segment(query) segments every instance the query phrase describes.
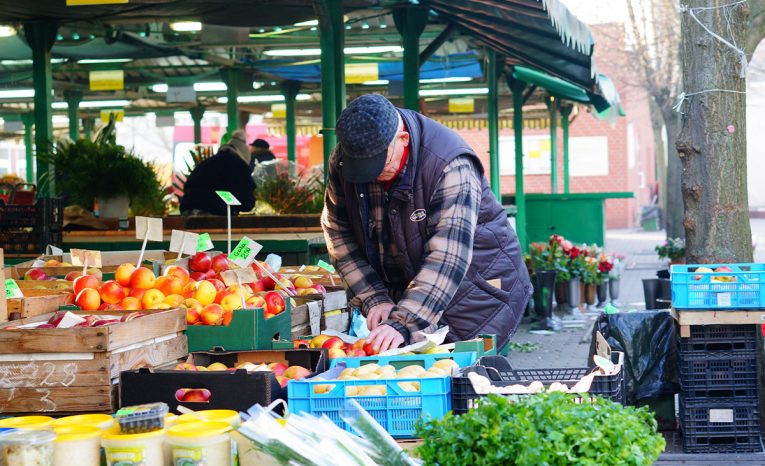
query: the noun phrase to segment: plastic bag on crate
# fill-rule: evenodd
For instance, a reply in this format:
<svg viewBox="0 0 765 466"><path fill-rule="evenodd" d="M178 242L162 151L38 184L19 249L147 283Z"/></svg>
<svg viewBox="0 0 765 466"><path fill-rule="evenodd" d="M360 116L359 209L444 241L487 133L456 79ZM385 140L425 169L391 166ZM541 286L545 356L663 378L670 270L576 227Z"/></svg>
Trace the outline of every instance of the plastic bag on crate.
<svg viewBox="0 0 765 466"><path fill-rule="evenodd" d="M434 333L430 334L422 332L415 332L413 339L418 341L414 343L400 348L393 349L380 353L380 356L393 356L408 352L417 353L424 353L437 347L442 345L446 338L449 331L449 326L444 326L435 331Z"/></svg>

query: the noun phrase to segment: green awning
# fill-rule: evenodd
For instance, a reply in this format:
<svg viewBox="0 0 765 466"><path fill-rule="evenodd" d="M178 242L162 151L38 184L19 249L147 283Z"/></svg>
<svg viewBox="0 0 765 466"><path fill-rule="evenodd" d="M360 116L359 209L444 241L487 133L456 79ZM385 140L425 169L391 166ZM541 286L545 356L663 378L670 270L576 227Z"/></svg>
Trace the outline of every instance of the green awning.
<svg viewBox="0 0 765 466"><path fill-rule="evenodd" d="M618 92L610 79L602 74L598 74L597 84L598 88L597 93L587 91L583 88L553 76L522 66L515 66L512 74L515 79L528 83L544 89L550 94L560 99L592 105L598 113L604 113L609 111L613 108L618 108L621 116L625 115L620 104L620 98Z"/></svg>

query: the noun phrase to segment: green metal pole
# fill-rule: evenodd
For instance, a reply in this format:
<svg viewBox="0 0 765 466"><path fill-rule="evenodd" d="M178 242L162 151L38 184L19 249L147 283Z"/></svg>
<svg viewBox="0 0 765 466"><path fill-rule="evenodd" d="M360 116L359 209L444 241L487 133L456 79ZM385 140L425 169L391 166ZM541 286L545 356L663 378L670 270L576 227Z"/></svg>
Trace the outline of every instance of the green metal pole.
<svg viewBox="0 0 765 466"><path fill-rule="evenodd" d="M487 78L489 91L487 104L490 160L490 179L492 191L499 202L502 203L499 168L499 127L498 88L498 61L496 52L491 48L488 52Z"/></svg>
<svg viewBox="0 0 765 466"><path fill-rule="evenodd" d="M565 194L570 193L569 154L569 117L573 109L573 105L564 105L560 107L560 112L562 120L563 154L563 189Z"/></svg>
<svg viewBox="0 0 765 466"><path fill-rule="evenodd" d="M330 2L334 0L325 0L320 4L315 4L315 9L319 22L319 30L321 53L321 83L322 105L322 129L324 160L324 177L326 182L329 172L329 158L336 144L336 133L335 128L337 113L336 101L335 56L333 25L329 15Z"/></svg>
<svg viewBox="0 0 765 466"><path fill-rule="evenodd" d="M33 135L32 130L34 122L34 115L31 113L22 114L22 119L24 126L24 139L26 158L26 179L28 183L34 183L35 179L33 149Z"/></svg>
<svg viewBox="0 0 765 466"><path fill-rule="evenodd" d="M557 176L557 116L558 100L553 96L548 96L546 103L549 109L550 121L551 159L551 191L554 195L558 193Z"/></svg>
<svg viewBox="0 0 765 466"><path fill-rule="evenodd" d="M69 138L73 141L77 141L79 138L79 124L78 113L79 105L82 100L83 96L82 92L74 91L65 91L64 96L68 105L69 133Z"/></svg>
<svg viewBox="0 0 765 466"><path fill-rule="evenodd" d="M525 88L525 83L518 81L512 81L511 86L513 101L513 126L515 153L515 200L517 212L516 217L516 231L522 251L526 251L527 245L526 218L526 210L524 186L523 171L523 92Z"/></svg>
<svg viewBox="0 0 765 466"><path fill-rule="evenodd" d="M282 92L285 98L286 108L286 121L287 149L288 161L292 162L296 162L296 116L295 107L296 97L300 89L301 84L297 81L288 80L282 83Z"/></svg>
<svg viewBox="0 0 765 466"><path fill-rule="evenodd" d="M404 107L415 111L419 111L419 67L420 63L419 44L419 39L427 23L428 10L417 6L408 6L393 11L393 15L396 26L402 37L404 52Z"/></svg>
<svg viewBox="0 0 765 466"><path fill-rule="evenodd" d="M345 29L343 19L343 4L342 0L326 0L328 16L332 26L335 76L335 98L336 114L339 116L346 106L345 64L344 49L344 45Z"/></svg>
<svg viewBox="0 0 765 466"><path fill-rule="evenodd" d="M229 137L239 126L239 118L238 103L237 99L238 95L238 71L233 68L225 68L221 70L224 81L227 87L226 95L228 100L226 105L228 125L227 126L227 132Z"/></svg>
<svg viewBox="0 0 765 466"><path fill-rule="evenodd" d="M95 127L95 118L91 117L84 117L83 120L83 124L84 138L87 140L91 140L92 132Z"/></svg>
<svg viewBox="0 0 765 466"><path fill-rule="evenodd" d="M24 31L26 40L32 50L32 60L33 83L35 92L34 101L35 143L36 151L46 150L52 142L52 118L51 107L53 98L52 87L51 49L55 41L58 25L46 22L24 24ZM36 167L38 190L41 197L51 197L56 192L52 167L46 162L38 158Z"/></svg>
<svg viewBox="0 0 765 466"><path fill-rule="evenodd" d="M194 125L194 143L199 145L202 141L201 128L201 123L205 112L205 108L203 105L199 105L191 109L190 111Z"/></svg>

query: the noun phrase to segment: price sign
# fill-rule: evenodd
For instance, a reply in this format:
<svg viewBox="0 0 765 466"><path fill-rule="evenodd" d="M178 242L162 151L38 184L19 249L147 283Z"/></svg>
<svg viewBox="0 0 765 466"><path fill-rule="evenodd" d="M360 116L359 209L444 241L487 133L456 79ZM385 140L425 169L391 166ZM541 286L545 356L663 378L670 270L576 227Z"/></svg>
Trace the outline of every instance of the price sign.
<svg viewBox="0 0 765 466"><path fill-rule="evenodd" d="M216 191L216 194L229 206L240 206L241 202L231 193L227 191Z"/></svg>
<svg viewBox="0 0 765 466"><path fill-rule="evenodd" d="M203 233L198 236L197 241L197 251L207 251L213 249L214 247L213 243L208 233Z"/></svg>
<svg viewBox="0 0 765 466"><path fill-rule="evenodd" d="M262 249L262 245L252 240L245 236L229 254L228 259L243 269L247 267L252 263L258 252Z"/></svg>
<svg viewBox="0 0 765 466"><path fill-rule="evenodd" d="M162 218L140 217L140 216L135 217L136 229L136 238L140 240L148 239L150 241L157 241L155 242L163 241L163 225Z"/></svg>
<svg viewBox="0 0 765 466"><path fill-rule="evenodd" d="M236 269L223 272L220 274L223 281L226 286L231 286L239 284L253 283L258 280L257 275L251 267L245 267L247 268Z"/></svg>
<svg viewBox="0 0 765 466"><path fill-rule="evenodd" d="M184 254L193 255L197 252L198 234L179 230L172 229L169 249L172 252L176 252L180 255Z"/></svg>
<svg viewBox="0 0 765 466"><path fill-rule="evenodd" d="M86 266L100 268L102 267L102 259L100 251L96 251L80 249L70 249L71 262L73 266Z"/></svg>
<svg viewBox="0 0 765 466"><path fill-rule="evenodd" d="M317 266L325 270L330 273L335 273L335 268L330 264L329 264L322 260L319 260Z"/></svg>
<svg viewBox="0 0 765 466"><path fill-rule="evenodd" d="M17 298L22 298L23 294L20 288L14 279L6 279L4 283L6 291L6 299Z"/></svg>

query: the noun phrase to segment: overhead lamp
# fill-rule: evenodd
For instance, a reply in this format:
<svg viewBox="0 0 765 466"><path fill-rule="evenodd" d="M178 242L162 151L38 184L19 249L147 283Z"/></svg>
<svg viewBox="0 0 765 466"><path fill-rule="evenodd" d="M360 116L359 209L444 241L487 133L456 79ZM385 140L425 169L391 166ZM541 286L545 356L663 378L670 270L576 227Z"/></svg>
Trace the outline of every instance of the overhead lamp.
<svg viewBox="0 0 765 466"><path fill-rule="evenodd" d="M239 103L280 102L285 100L284 95L255 95L251 96L241 96L237 97L237 102ZM308 94L299 94L296 96L296 100L301 101L310 100L311 96ZM229 101L227 97L222 97L217 99L218 103L225 104Z"/></svg>
<svg viewBox="0 0 765 466"><path fill-rule="evenodd" d="M124 107L129 105L130 101L126 100L93 100L89 101L84 101L80 102L78 108L94 108L117 107ZM68 102L53 102L51 106L54 109L68 109Z"/></svg>
<svg viewBox="0 0 765 466"><path fill-rule="evenodd" d="M389 84L389 80L369 80L371 81L366 81L362 83L363 85L376 86L383 85L387 85Z"/></svg>
<svg viewBox="0 0 765 466"><path fill-rule="evenodd" d="M420 90L419 93L420 96L442 96L465 95L469 95L488 94L488 88L465 88L461 89L430 89Z"/></svg>
<svg viewBox="0 0 765 466"><path fill-rule="evenodd" d="M311 20L295 23L294 26L298 27L313 26L317 26L319 22L318 23L318 19L313 19L315 20Z"/></svg>
<svg viewBox="0 0 765 466"><path fill-rule="evenodd" d="M9 37L14 36L18 33L15 27L10 25L0 25L0 37Z"/></svg>
<svg viewBox="0 0 765 466"><path fill-rule="evenodd" d="M35 93L34 89L14 89L10 90L0 90L0 99L8 99L27 98L34 97Z"/></svg>
<svg viewBox="0 0 765 466"><path fill-rule="evenodd" d="M384 22L380 22L379 24L379 28L381 29L385 29L387 28L387 24Z"/></svg>
<svg viewBox="0 0 765 466"><path fill-rule="evenodd" d="M252 85L253 89L259 89L265 85L265 83L263 82L257 81L253 81Z"/></svg>
<svg viewBox="0 0 765 466"><path fill-rule="evenodd" d="M442 83L468 82L474 78L468 77L443 77L445 78L440 78L420 79L419 82L423 84Z"/></svg>
<svg viewBox="0 0 765 466"><path fill-rule="evenodd" d="M198 32L202 30L202 23L195 21L179 21L170 23L170 27L173 31L178 32Z"/></svg>
<svg viewBox="0 0 765 466"><path fill-rule="evenodd" d="M361 26L361 28L365 30L370 28L370 26L368 22L363 22Z"/></svg>
<svg viewBox="0 0 765 466"><path fill-rule="evenodd" d="M125 63L130 62L134 59L128 58L118 58L116 59L85 59L76 61L79 64L108 64Z"/></svg>
<svg viewBox="0 0 765 466"><path fill-rule="evenodd" d="M226 91L227 87L225 83L221 82L200 82L192 84L196 92L217 92ZM168 92L169 85L164 83L160 84L157 84L150 86L152 91L158 93L164 93Z"/></svg>
<svg viewBox="0 0 765 466"><path fill-rule="evenodd" d="M33 59L20 59L18 60L0 60L0 65L7 66L29 65L33 64ZM66 59L57 58L53 58L50 60L51 64L57 64L62 63L66 61Z"/></svg>
<svg viewBox="0 0 765 466"><path fill-rule="evenodd" d="M75 41L78 41L80 39L80 35L76 32L75 31L72 35L72 39Z"/></svg>
<svg viewBox="0 0 765 466"><path fill-rule="evenodd" d="M346 47L343 52L350 55L383 53L396 52L403 52L403 47L397 45L395 46L380 46L358 47ZM300 56L321 56L321 49L317 48L306 48L304 49L280 49L268 50L264 52L264 55L271 56L291 56L295 57Z"/></svg>
<svg viewBox="0 0 765 466"><path fill-rule="evenodd" d="M69 120L68 116L64 115L53 115L52 118L52 123L57 124L68 124Z"/></svg>

